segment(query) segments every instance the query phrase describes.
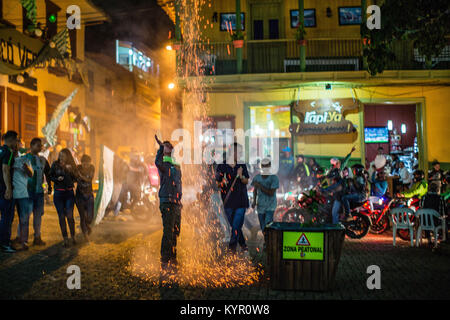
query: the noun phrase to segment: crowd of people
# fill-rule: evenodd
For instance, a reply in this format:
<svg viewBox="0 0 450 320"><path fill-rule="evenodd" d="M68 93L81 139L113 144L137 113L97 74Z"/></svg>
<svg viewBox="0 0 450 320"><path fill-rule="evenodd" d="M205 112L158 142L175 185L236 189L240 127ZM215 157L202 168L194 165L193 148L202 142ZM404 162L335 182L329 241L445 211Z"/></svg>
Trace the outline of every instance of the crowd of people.
<svg viewBox="0 0 450 320"><path fill-rule="evenodd" d="M219 192L227 221L230 227L229 251L235 253L239 244L241 251L246 252L248 248L242 230L244 224L246 211L250 206L256 209L263 234L267 225L273 221L273 216L277 206L277 190L288 193L293 187L301 191L314 188L333 201L331 219L334 224L351 219L350 212L352 203L361 203L371 196L377 198L388 197L388 183L385 176L390 169L385 165L370 169L358 163L348 168L348 163L355 150L354 146L344 159L331 158L329 168L321 168L314 158L305 159L304 155L298 155L296 163L288 148L283 149L278 175L271 173L271 161L270 156L259 161L256 166L249 166L238 161L241 152L239 143L232 144L234 159L227 159L222 163L209 165L206 171L206 189L201 190L205 194ZM181 169L171 158L172 146L167 140L163 143L155 137L160 146L156 159L156 163L161 179L160 197L164 228L164 232L161 250L161 261L164 266L176 265L176 239L180 232L181 182ZM402 178L404 189L394 195L399 198L419 198L423 208L433 208L443 216L446 211L445 201L449 200L450 192L447 188L449 174L441 171L437 160L428 174L427 181L423 170L415 169L410 181ZM253 202L249 204L248 186L254 187ZM397 166L402 170L402 165L400 161Z"/></svg>
<svg viewBox="0 0 450 320"><path fill-rule="evenodd" d="M54 160L50 166L49 162L43 155L43 144L41 139L36 137L31 140L28 151L21 143L16 131L8 131L2 136L3 144L0 150L0 159L3 167L0 173L0 243L2 252L11 253L28 249L29 243L29 224L31 213L33 217L34 238L33 245L38 246L46 245L41 236L42 217L44 213L44 204L45 192L53 195L53 201L58 215L61 232L65 247L76 244L75 233L74 206L77 206L80 217L80 225L85 241L89 241L91 230L90 226L94 215L94 198L92 185L95 169L91 162L91 158L86 154L81 157L81 164L77 165L72 152L66 148L59 151L58 158ZM12 225L16 210L19 221L16 239L12 239ZM69 225L70 241L67 230Z"/></svg>

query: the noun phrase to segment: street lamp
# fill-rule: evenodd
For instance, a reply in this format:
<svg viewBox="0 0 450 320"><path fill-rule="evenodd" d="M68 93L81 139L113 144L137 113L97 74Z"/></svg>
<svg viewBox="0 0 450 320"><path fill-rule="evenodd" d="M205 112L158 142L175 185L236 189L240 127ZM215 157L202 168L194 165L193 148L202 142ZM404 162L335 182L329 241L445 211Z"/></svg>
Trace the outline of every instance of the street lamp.
<svg viewBox="0 0 450 320"><path fill-rule="evenodd" d="M171 82L171 83L168 84L168 88L169 90L173 90L175 88L175 84Z"/></svg>
<svg viewBox="0 0 450 320"><path fill-rule="evenodd" d="M167 50L171 51L173 49L171 45L167 45L166 48Z"/></svg>

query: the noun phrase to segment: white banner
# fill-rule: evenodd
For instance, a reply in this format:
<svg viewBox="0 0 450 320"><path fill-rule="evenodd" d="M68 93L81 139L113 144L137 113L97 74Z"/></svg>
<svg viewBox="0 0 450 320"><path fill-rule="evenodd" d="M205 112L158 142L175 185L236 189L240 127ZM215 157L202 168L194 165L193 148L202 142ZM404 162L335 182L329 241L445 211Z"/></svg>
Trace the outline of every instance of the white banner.
<svg viewBox="0 0 450 320"><path fill-rule="evenodd" d="M95 201L94 225L98 225L105 215L105 211L112 197L114 184L113 175L114 152L105 146L103 146L101 152L101 159L99 169L99 189Z"/></svg>

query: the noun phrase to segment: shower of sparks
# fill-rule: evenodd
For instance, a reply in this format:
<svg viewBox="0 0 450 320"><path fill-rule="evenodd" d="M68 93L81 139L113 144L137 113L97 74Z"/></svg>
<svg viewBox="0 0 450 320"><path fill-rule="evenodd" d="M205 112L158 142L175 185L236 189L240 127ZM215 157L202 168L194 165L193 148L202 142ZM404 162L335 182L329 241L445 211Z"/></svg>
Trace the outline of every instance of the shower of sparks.
<svg viewBox="0 0 450 320"><path fill-rule="evenodd" d="M159 245L162 236L162 232L155 235L150 241L135 249L128 268L131 273L155 284L161 281L176 282L180 285L195 287L222 287L249 286L259 281L264 275L262 265L253 263L248 256L240 253L235 255L227 252L227 244L223 240L225 235L221 232L220 225L213 208L212 197L213 191L211 190L197 198L202 199L192 204L185 204L182 211L181 233L177 244L178 274L166 273L160 270L160 256ZM210 0L179 0L180 15L183 38L181 50L177 51L179 58L178 72L179 80L184 84L183 97L183 126L193 134L193 124L195 120L206 120L209 107L206 87L209 80L204 77L205 64L204 53L210 53L208 44L210 40L201 38L201 30L211 23L205 19L204 8L212 6ZM206 166L182 165L183 189L193 188L201 194L205 183ZM201 49L205 48L206 43L208 51L202 53ZM229 54L230 49L227 44Z"/></svg>

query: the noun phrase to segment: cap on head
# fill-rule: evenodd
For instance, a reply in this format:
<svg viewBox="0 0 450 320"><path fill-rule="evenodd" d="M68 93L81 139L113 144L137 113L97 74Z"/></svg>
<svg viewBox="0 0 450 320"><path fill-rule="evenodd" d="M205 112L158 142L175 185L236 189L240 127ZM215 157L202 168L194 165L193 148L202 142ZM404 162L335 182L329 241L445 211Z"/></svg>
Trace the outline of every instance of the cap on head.
<svg viewBox="0 0 450 320"><path fill-rule="evenodd" d="M261 162L261 166L266 166L266 167L271 165L271 160L268 158L263 158Z"/></svg>

